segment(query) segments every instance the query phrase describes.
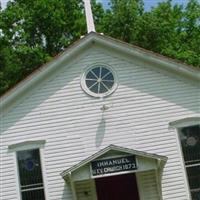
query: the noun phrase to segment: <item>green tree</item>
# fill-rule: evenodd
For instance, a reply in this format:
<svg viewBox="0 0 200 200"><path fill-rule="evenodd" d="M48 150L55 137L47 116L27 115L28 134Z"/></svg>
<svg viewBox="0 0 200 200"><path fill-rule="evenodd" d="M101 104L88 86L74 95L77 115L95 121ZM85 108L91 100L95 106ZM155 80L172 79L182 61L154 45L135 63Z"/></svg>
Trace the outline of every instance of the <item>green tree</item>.
<svg viewBox="0 0 200 200"><path fill-rule="evenodd" d="M84 14L82 11L83 5L80 0L40 0L34 1L20 0L16 0L12 2L9 2L8 6L6 10L2 11L1 15L2 21L4 24L2 29L5 35L7 36L14 46L22 45L26 45L32 47L39 46L43 48L47 52L51 55L53 55L59 52L69 44L73 41L78 39L81 35L85 34L86 30Z"/></svg>
<svg viewBox="0 0 200 200"><path fill-rule="evenodd" d="M142 22L139 36L138 44L143 47L149 49L167 56L181 60L187 64L191 64L195 66L200 66L200 54L199 50L200 46L200 5L197 0L190 0L185 8L180 5L172 5L171 0L161 3L149 12L144 14L142 18Z"/></svg>
<svg viewBox="0 0 200 200"><path fill-rule="evenodd" d="M96 2L96 0L91 0L91 4L93 15L95 27L96 31L100 33L103 32L101 25L102 22L105 15L105 10L100 2Z"/></svg>
<svg viewBox="0 0 200 200"><path fill-rule="evenodd" d="M181 26L182 14L182 6L177 6L179 5L172 6L171 1L171 0L168 1L160 3L157 7L153 8L150 12L146 12L141 18L139 29L138 42L137 40L138 45L142 46L143 47L154 51L163 54L165 49L170 48L176 46L179 42L179 32L181 29L180 24Z"/></svg>
<svg viewBox="0 0 200 200"><path fill-rule="evenodd" d="M183 13L182 25L180 35L180 41L182 49L174 56L178 59L183 60L189 64L200 67L200 3L196 0L190 0L187 5L186 8Z"/></svg>
<svg viewBox="0 0 200 200"><path fill-rule="evenodd" d="M143 14L143 1L141 0L111 0L109 9L107 9L103 18L102 19L101 24L99 24L100 28L104 34L112 36L112 37L120 39L127 42L133 42L136 40L138 33L138 28L140 19Z"/></svg>
<svg viewBox="0 0 200 200"><path fill-rule="evenodd" d="M200 66L200 56L199 52L200 44L200 9L199 11L200 3L196 0L190 0L185 8L181 5L173 5L171 0L167 0L159 4L148 12L144 12L143 7L143 2L139 0L111 0L110 7L105 13L99 25L100 28L105 34L142 47L167 56L178 59L195 66Z"/></svg>
<svg viewBox="0 0 200 200"><path fill-rule="evenodd" d="M54 55L61 51L72 42L78 39L82 35L84 35L86 31L85 20L83 9L83 4L81 0L39 0L35 1L20 0L16 0L9 2L6 9L0 11L0 94L1 94L14 85L29 74L35 69L48 60Z"/></svg>

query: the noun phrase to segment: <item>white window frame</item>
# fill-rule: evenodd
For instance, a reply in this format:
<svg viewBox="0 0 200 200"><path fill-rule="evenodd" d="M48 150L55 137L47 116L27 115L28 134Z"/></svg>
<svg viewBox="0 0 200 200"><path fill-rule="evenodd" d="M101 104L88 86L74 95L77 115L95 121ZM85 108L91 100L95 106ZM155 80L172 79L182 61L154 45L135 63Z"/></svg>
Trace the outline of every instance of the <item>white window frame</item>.
<svg viewBox="0 0 200 200"><path fill-rule="evenodd" d="M181 162L181 166L184 170L183 169L184 175L184 181L186 186L188 199L191 200L192 200L191 191L190 189L188 177L185 164L184 157L182 149L182 145L180 139L180 128L188 127L191 126L200 125L200 116L189 116L184 118L175 120L170 122L168 127L176 130L178 149L180 154Z"/></svg>
<svg viewBox="0 0 200 200"><path fill-rule="evenodd" d="M18 166L17 153L19 151L31 150L35 149L39 149L39 153L40 157L41 167L43 182L43 186L44 190L45 200L47 200L49 199L48 194L47 183L46 179L47 180L44 160L44 146L46 142L45 140L32 140L30 141L25 141L9 145L8 146L8 150L10 153L14 153L15 176L17 189L17 194L18 194L17 198L18 200L22 200L21 194L20 179Z"/></svg>

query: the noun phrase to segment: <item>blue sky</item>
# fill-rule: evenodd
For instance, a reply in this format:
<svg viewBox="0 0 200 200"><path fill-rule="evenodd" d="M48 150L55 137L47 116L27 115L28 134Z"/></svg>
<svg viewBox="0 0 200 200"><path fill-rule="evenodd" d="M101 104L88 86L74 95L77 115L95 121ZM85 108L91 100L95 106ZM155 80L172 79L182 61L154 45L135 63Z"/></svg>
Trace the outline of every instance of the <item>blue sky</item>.
<svg viewBox="0 0 200 200"><path fill-rule="evenodd" d="M151 9L151 7L155 7L159 2L162 2L166 0L143 0L144 4L145 10L147 10L147 11ZM190 1L188 0L172 0L173 4L183 4L184 6ZM96 0L103 3L106 8L107 3L108 5L109 0ZM200 3L200 0L198 0L199 1Z"/></svg>
<svg viewBox="0 0 200 200"><path fill-rule="evenodd" d="M6 4L7 0L0 0L2 8L3 7L4 8Z"/></svg>
<svg viewBox="0 0 200 200"><path fill-rule="evenodd" d="M164 1L162 0L144 0L145 10L150 10L151 8L152 7L159 3L160 2ZM173 0L172 2L175 4L181 4L186 5L188 2L188 0Z"/></svg>

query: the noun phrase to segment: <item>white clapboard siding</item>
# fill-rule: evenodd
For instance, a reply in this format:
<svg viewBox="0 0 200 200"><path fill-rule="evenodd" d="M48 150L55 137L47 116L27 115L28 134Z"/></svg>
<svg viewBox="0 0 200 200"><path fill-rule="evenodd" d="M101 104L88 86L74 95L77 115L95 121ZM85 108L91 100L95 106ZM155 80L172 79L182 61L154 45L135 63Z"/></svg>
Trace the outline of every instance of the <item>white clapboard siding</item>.
<svg viewBox="0 0 200 200"><path fill-rule="evenodd" d="M159 191L157 185L156 175L155 171L150 171L146 172L138 173L137 178L138 180L139 178L139 185L138 183L141 199L142 200L160 200Z"/></svg>
<svg viewBox="0 0 200 200"><path fill-rule="evenodd" d="M90 180L86 181L80 181L76 182L75 187L77 198L77 200L95 200L94 197L95 199L94 192L94 186Z"/></svg>
<svg viewBox="0 0 200 200"><path fill-rule="evenodd" d="M0 173L0 186L1 184L0 191L0 199L3 200L16 200L17 195L18 195L17 191L16 176L14 167L9 167L12 166L13 166L13 161L12 163L4 161L5 160L0 159L0 166L1 164ZM13 157L9 158L12 159L12 158ZM5 167L6 166L8 167Z"/></svg>
<svg viewBox="0 0 200 200"><path fill-rule="evenodd" d="M1 119L1 140L3 145L1 147L1 181L5 183L1 191L2 195L0 200L17 200L18 188L16 182L17 176L15 171L14 152L8 152L8 146L12 144L32 140L45 140L42 159L44 164L45 182L45 186L48 193L47 200L72 200L72 196L70 188L61 177L60 173L108 145L113 144L134 149L167 156L169 158L163 174L162 187L164 200L187 200L188 195L184 177L184 169L182 168L176 135L176 131L168 127L169 122L182 118L195 115L199 112L199 104L197 100L199 96L199 88L192 82L166 72L159 71L149 64L145 63L135 63L134 60L127 60L121 56L97 47L91 49L87 49L81 57L77 57L75 61L58 70L55 74L43 81L43 84L37 86L21 99L20 103L15 105L6 116ZM113 94L103 100L91 97L83 92L80 86L81 75L87 67L95 63L103 63L109 64L116 71L118 78L118 88ZM152 200L157 198L154 185L147 190ZM143 183L146 184L147 178L153 176L151 172L141 175ZM100 109L104 103L110 107L104 114Z"/></svg>

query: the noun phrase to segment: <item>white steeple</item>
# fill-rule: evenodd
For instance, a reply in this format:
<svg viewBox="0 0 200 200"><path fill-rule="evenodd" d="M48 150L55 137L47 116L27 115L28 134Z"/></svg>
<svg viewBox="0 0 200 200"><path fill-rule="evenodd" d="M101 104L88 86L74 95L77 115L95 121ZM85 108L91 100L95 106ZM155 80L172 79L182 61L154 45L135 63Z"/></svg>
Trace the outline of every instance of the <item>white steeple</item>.
<svg viewBox="0 0 200 200"><path fill-rule="evenodd" d="M84 2L85 7L85 11L87 26L87 31L88 33L93 32L95 32L95 28L94 24L92 11L91 8L90 0L83 0Z"/></svg>

